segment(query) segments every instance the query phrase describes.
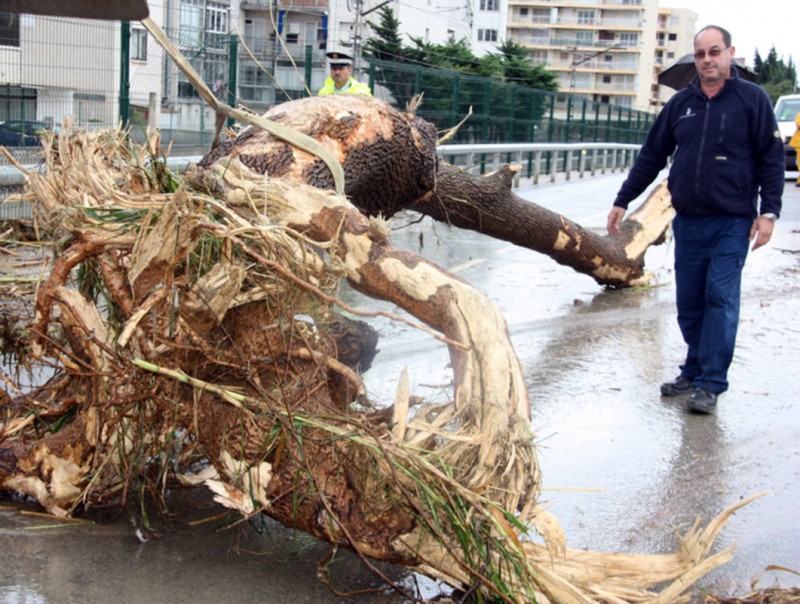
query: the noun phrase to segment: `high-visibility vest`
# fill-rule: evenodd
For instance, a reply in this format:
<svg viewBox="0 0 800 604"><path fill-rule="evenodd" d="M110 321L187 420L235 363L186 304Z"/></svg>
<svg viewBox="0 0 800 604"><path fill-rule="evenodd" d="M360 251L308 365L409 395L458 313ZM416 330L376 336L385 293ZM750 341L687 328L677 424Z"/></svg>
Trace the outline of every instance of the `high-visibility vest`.
<svg viewBox="0 0 800 604"><path fill-rule="evenodd" d="M358 82L352 75L349 79L349 85L343 91L337 91L334 82L332 78L327 78L324 85L319 91L317 96L322 96L334 94L344 94L372 96L371 92L368 85Z"/></svg>

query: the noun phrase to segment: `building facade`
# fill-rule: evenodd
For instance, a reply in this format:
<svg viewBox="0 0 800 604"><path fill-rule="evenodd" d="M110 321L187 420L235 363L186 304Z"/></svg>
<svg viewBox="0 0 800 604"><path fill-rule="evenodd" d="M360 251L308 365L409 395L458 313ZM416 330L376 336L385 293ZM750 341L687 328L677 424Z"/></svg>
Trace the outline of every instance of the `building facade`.
<svg viewBox="0 0 800 604"><path fill-rule="evenodd" d="M689 53L693 53L693 40L697 26L697 13L687 9L661 8L659 12L658 30L656 36L656 44L654 68L653 76L651 80L651 108L659 110L675 92L671 88L664 86L657 86L658 76L662 70Z"/></svg>
<svg viewBox="0 0 800 604"><path fill-rule="evenodd" d="M657 0L581 0L575 1L543 0L508 0L508 18L507 35L528 48L534 62L543 64L559 74L561 91L587 96L596 101L645 110L654 108L663 97L655 89L658 61L664 61L669 53L677 53L679 46L687 43L690 52L692 39L682 27L694 29L690 11L680 12L680 29L670 29L675 23L671 15L679 13L673 9L659 9Z"/></svg>
<svg viewBox="0 0 800 604"><path fill-rule="evenodd" d="M532 59L559 74L561 91L583 95L595 100L648 111L660 108L673 91L656 86L658 71L690 50L697 15L689 10L660 9L656 0L451 0L389 0L408 44L411 37L438 44L450 38L469 40L476 55L492 52L507 38L527 46ZM25 119L57 124L70 115L79 127L117 124L122 93L126 91L135 120L162 128L213 130L214 114L140 23L130 23L129 88L121 84L124 38L121 23L6 14L0 18L0 120ZM281 101L316 93L329 73L325 52L339 49L361 58L364 40L370 36L368 21L380 19L376 9L385 4L376 0L150 0L150 17L164 30L219 98L260 112Z"/></svg>

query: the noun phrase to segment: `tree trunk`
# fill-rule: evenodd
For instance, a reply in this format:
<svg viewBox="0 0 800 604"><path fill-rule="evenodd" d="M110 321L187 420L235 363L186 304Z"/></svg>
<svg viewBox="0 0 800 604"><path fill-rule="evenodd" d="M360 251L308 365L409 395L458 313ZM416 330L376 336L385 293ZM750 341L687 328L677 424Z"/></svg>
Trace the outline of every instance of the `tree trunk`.
<svg viewBox="0 0 800 604"><path fill-rule="evenodd" d="M506 602L537 601L589 603L604 598L617 602L644 600L651 585L670 581L663 601L672 601L695 580L727 559L727 552L706 559L727 514L704 530L692 528L677 554L642 558L568 550L556 520L538 506L539 476L523 374L502 316L488 298L458 277L409 252L392 249L384 222L366 217L340 195L287 180L265 178L260 168L325 180L325 168L285 147L280 160L252 145L258 133L246 133L179 186L140 150L128 150L123 133L90 135L73 140L63 131L54 147L45 146L48 171L29 174L32 190L43 206L41 227L68 244L38 289L31 338L34 354L58 370L47 386L4 401L0 435L0 487L34 497L53 514L69 514L78 506L150 492L157 496L172 474L183 474L200 459L210 460L212 472L196 477L215 493L216 500L246 516L262 512L333 543L349 545L362 555L402 563L464 589L474 588ZM355 348L332 317L337 283L343 277L365 294L393 302L425 325L416 325L447 344L454 375L450 404L416 402L402 376L393 407L372 408L356 370L375 351L368 341ZM426 153L425 124L414 129L411 116L382 118L344 111L350 101L324 105L340 122L307 113L302 122L322 124L331 148L353 152L342 156L353 187L378 205L383 197L367 185L380 181L389 200L423 199L434 157ZM371 148L387 155L385 170L366 172ZM96 274L95 287L76 287L72 275ZM367 144L348 147L353 131ZM535 529L545 542L524 538Z"/></svg>
<svg viewBox="0 0 800 604"><path fill-rule="evenodd" d="M522 199L511 191L512 177L517 167L506 166L494 174L484 177L472 176L435 157L435 132L430 124L408 113L401 113L380 101L355 95L305 99L276 106L265 115L272 121L288 125L323 143L342 161L345 175L345 192L351 202L368 216L382 215L389 217L402 210L413 210L443 222L482 233L548 255L558 262L592 277L600 284L612 287L628 287L647 284L652 276L645 271L644 256L647 248L662 241L672 216L669 195L665 186L658 188L643 205L623 223L622 233L617 239L596 234L560 215ZM274 177L285 178L323 188L331 188L334 180L322 161L252 126L234 139L221 144L204 157L199 166L207 167L237 158L254 171Z"/></svg>

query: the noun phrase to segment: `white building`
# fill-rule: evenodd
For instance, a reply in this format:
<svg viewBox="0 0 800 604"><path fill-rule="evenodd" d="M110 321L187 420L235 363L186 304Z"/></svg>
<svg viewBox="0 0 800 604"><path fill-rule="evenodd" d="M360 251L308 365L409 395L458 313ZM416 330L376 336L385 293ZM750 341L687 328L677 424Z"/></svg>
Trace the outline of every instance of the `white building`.
<svg viewBox="0 0 800 604"><path fill-rule="evenodd" d="M684 48L690 53L696 16L693 12L659 8L657 0L508 0L508 36L529 48L533 60L560 74L560 90L586 96L598 101L645 110L652 109L660 93L655 89L657 70L670 54Z"/></svg>
<svg viewBox="0 0 800 604"><path fill-rule="evenodd" d="M532 58L560 74L561 88L600 101L641 109L658 108L672 92L654 85L660 68L690 50L697 15L689 10L660 9L654 0L390 0L408 45L411 37L442 44L449 38L469 40L476 55L491 52L508 37L528 47ZM378 22L382 0L150 0L150 17L165 31L219 97L261 112L275 103L317 92L328 73L325 51L342 49L358 56L369 31L368 21ZM120 116L121 23L8 14L0 23L0 121L20 118L57 123L71 115L79 126L115 125ZM214 115L139 22L130 24L129 98L134 118L164 128L208 131L214 128ZM237 90L228 91L233 68Z"/></svg>

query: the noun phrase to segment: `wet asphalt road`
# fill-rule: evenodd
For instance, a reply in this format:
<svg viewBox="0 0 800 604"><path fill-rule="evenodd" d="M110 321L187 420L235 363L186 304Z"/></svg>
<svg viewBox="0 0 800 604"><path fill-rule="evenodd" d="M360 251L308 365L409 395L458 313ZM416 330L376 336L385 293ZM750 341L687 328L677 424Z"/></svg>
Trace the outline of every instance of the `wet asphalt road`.
<svg viewBox="0 0 800 604"><path fill-rule="evenodd" d="M673 551L677 546L675 531L684 532L699 515L707 520L736 500L765 490L768 494L740 511L725 528L715 550L735 545L734 560L701 580L695 593L742 594L769 564L800 570L800 405L800 190L787 181L783 215L770 246L751 254L746 265L738 346L730 376L731 388L721 399L716 417L687 416L681 400L664 399L658 395L658 383L675 376L684 351L676 323L669 243L649 250L646 265L656 276L655 287L626 291L606 291L590 279L533 252L469 232L425 222L394 232L394 245L422 253L487 292L504 313L526 375L543 474L543 499L562 523L570 547L637 553ZM215 532L214 522L184 527L156 541L138 544L124 520L86 527L31 530L43 520L20 515L21 503L0 500L0 603L121 602L341 602L316 580L316 563L326 555L327 545L271 524L263 534L246 527L236 531ZM407 367L415 394L446 398L450 377L446 351L428 336L400 325L378 321L381 351L366 378L371 395L390 402L401 369ZM608 208L624 175L616 174L520 189L520 195L603 233ZM379 584L350 555L338 553L333 575L341 586L362 588ZM800 576L770 570L758 585L797 586ZM189 506L198 519L219 511L204 501ZM401 602L397 596L361 595L354 602ZM344 292L350 303L377 310L382 305Z"/></svg>
<svg viewBox="0 0 800 604"><path fill-rule="evenodd" d="M633 553L673 551L677 545L674 531L685 532L699 516L707 520L738 499L763 491L768 494L737 513L724 530L716 548L736 546L735 560L701 580L698 587L716 593L748 593L751 581L772 564L800 571L800 270L800 189L787 179L783 213L770 245L749 255L744 273L742 309L737 349L729 377L731 389L721 397L716 417L686 415L683 399L661 398L658 385L677 376L685 350L676 322L671 243L649 249L645 264L657 277L652 288L607 292L592 280L537 254L467 232L437 227L439 247L426 232L424 253L488 293L505 314L518 355L525 369L542 467L543 497L563 525L570 547ZM625 175L616 175L521 189L518 194L573 219L585 227L604 233L608 209ZM404 347L383 345L383 375L396 375L404 364L421 384L447 383L444 362L419 357L416 337ZM800 586L800 577L786 572L766 572L759 585ZM412 232L406 235L408 247L414 250L419 238Z"/></svg>

